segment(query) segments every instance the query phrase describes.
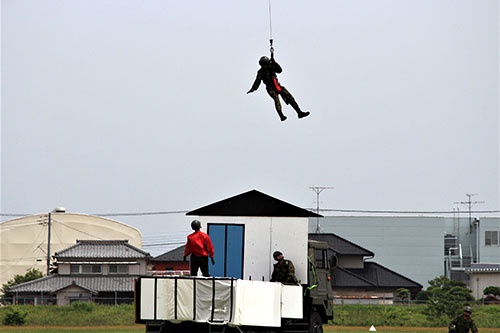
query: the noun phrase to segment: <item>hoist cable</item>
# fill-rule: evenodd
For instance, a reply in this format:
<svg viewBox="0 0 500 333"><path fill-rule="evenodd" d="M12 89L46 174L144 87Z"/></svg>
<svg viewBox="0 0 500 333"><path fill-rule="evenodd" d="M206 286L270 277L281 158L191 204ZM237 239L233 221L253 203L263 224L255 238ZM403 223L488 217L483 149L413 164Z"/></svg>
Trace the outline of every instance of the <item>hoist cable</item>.
<svg viewBox="0 0 500 333"><path fill-rule="evenodd" d="M269 8L269 21L270 37L269 42L270 40L270 47L271 59L275 58L274 57L273 37L272 30L272 13L271 4L271 0L268 0Z"/></svg>
<svg viewBox="0 0 500 333"><path fill-rule="evenodd" d="M268 0L269 6L269 20L270 36L270 41L274 40L273 39L272 34L272 15L271 4L271 0Z"/></svg>

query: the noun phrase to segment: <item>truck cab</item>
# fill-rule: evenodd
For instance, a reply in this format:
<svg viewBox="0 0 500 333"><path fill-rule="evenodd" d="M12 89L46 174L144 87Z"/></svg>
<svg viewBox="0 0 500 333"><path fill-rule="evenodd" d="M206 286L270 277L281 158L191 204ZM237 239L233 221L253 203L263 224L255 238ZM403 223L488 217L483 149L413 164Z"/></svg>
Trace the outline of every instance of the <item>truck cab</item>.
<svg viewBox="0 0 500 333"><path fill-rule="evenodd" d="M328 255L328 243L314 240L308 240L308 259L309 263L308 272L308 281L307 285L303 286L305 290L304 303L304 318L309 318L310 328L310 332L322 332L321 326L329 321L333 319L333 294L331 284L331 279Z"/></svg>

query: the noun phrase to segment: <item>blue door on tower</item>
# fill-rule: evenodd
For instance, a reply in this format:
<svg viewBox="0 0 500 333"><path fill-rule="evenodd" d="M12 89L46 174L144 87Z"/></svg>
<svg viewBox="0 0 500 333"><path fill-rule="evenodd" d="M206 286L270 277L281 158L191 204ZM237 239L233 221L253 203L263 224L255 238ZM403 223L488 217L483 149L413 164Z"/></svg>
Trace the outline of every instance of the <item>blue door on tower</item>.
<svg viewBox="0 0 500 333"><path fill-rule="evenodd" d="M218 224L208 223L208 233L212 241L214 248L215 265L209 264L209 272L211 276L220 277L225 277L242 278L243 274L243 258L244 236L244 225L232 224Z"/></svg>

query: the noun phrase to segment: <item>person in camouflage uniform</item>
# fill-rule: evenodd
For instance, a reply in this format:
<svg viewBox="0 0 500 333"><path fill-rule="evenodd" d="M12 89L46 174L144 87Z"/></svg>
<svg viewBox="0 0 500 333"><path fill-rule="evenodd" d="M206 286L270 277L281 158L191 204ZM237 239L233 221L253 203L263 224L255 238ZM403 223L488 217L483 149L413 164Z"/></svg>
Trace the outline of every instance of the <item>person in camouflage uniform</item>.
<svg viewBox="0 0 500 333"><path fill-rule="evenodd" d="M270 282L280 282L284 284L296 284L298 283L297 279L295 275L295 269L293 263L289 260L284 259L283 255L279 250L273 253L273 258L278 262L274 266L274 268Z"/></svg>
<svg viewBox="0 0 500 333"><path fill-rule="evenodd" d="M470 306L466 306L468 307L465 307L463 315L460 315L450 322L449 329L449 333L464 333L469 332L469 330L473 333L479 332L474 322L471 318L470 315L471 317L472 310Z"/></svg>
<svg viewBox="0 0 500 333"><path fill-rule="evenodd" d="M247 93L251 93L255 91L259 88L261 81L266 85L266 89L268 93L274 101L276 110L282 122L288 118L283 114L279 96L281 95L285 103L291 105L297 113L299 119L308 116L311 112L303 112L298 105L294 98L287 89L278 82L276 74L282 72L281 66L275 61L273 52L271 52L271 60L266 56L262 56L259 61L260 68L257 73L257 76L251 88Z"/></svg>

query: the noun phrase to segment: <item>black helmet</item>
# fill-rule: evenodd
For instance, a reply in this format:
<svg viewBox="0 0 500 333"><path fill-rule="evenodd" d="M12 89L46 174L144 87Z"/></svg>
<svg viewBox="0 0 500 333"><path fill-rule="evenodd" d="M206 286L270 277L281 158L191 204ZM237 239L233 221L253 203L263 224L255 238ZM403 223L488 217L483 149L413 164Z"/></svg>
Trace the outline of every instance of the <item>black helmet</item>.
<svg viewBox="0 0 500 333"><path fill-rule="evenodd" d="M270 63L270 59L266 56L262 56L259 61L259 65L262 66L268 66Z"/></svg>
<svg viewBox="0 0 500 333"><path fill-rule="evenodd" d="M464 309L464 312L468 312L470 315L472 312L472 308L470 306L466 306Z"/></svg>
<svg viewBox="0 0 500 333"><path fill-rule="evenodd" d="M281 255L283 254L279 251L275 251L273 254L273 258L276 260L279 260L276 258L280 255Z"/></svg>
<svg viewBox="0 0 500 333"><path fill-rule="evenodd" d="M193 220L191 224L191 227L192 229L197 231L198 230L201 228L201 222L197 220Z"/></svg>

